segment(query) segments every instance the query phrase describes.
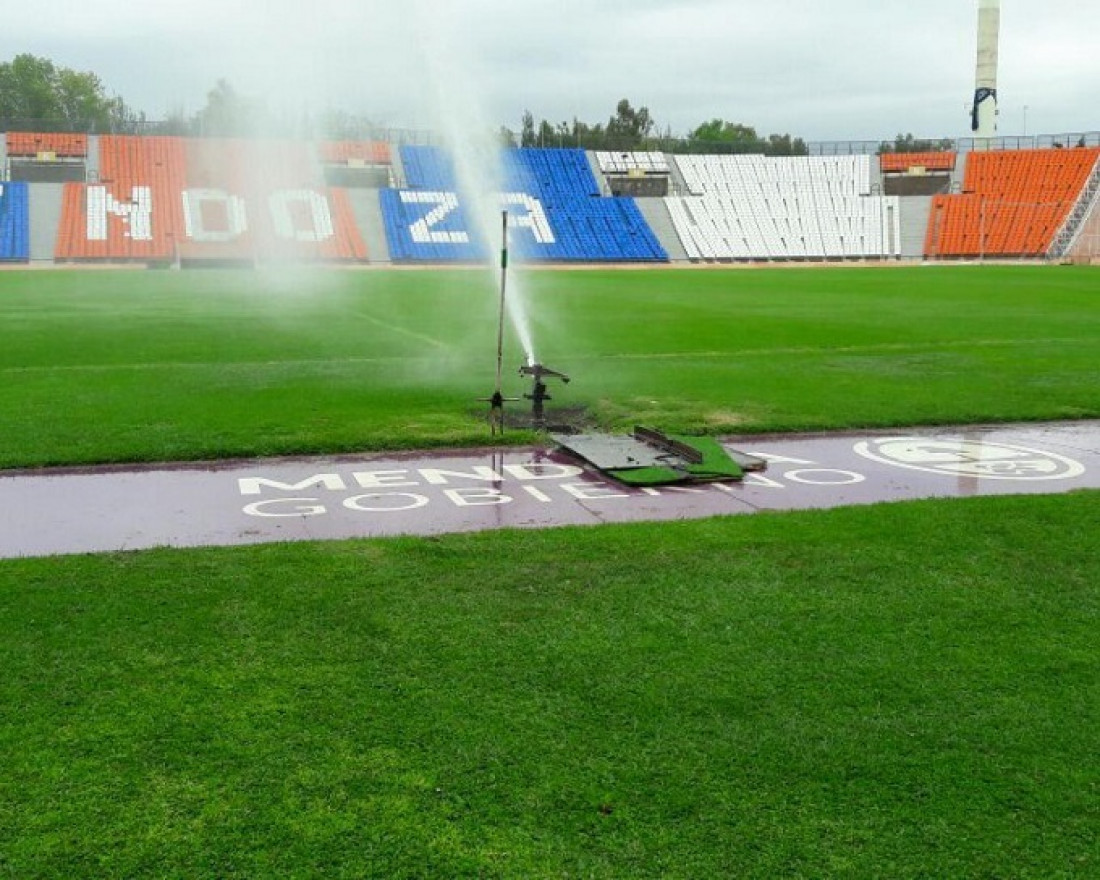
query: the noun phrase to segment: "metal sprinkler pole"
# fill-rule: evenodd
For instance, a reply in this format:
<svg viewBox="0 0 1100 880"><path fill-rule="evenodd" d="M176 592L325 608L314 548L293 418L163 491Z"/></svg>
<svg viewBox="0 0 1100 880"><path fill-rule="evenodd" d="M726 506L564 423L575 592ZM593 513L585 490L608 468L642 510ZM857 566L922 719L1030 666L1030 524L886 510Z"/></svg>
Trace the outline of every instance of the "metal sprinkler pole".
<svg viewBox="0 0 1100 880"><path fill-rule="evenodd" d="M505 209L502 213L502 238L501 261L500 292L498 324L496 378L496 394L500 395L502 391L502 371L504 330L506 303L506 294L508 259L508 213Z"/></svg>
<svg viewBox="0 0 1100 880"><path fill-rule="evenodd" d="M502 214L502 228L503 238L501 254L501 269L497 345L495 390L490 398L478 398L490 402L489 418L491 434L504 433L504 403L517 398L504 398L502 391L504 328L506 312L506 281L508 262L508 214L505 210Z"/></svg>
<svg viewBox="0 0 1100 880"><path fill-rule="evenodd" d="M506 309L506 282L508 258L508 214L506 210L502 214L502 239L500 293L497 342L496 379L494 394L489 398L490 406L489 417L491 432L495 434L504 432L504 402L513 398L504 398L502 391L504 329Z"/></svg>

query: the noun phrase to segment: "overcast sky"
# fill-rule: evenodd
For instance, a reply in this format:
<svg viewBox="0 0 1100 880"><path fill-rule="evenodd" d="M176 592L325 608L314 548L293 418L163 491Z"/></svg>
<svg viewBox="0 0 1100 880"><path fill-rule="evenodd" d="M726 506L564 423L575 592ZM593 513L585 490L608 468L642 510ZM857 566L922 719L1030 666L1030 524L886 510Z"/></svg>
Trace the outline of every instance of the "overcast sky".
<svg viewBox="0 0 1100 880"><path fill-rule="evenodd" d="M0 28L0 61L27 52L100 75L108 91L155 119L175 110L194 113L218 78L278 109L322 111L333 106L391 125L431 128L439 87L471 90L485 120L516 129L526 108L539 119L605 122L621 97L648 108L660 127L680 134L713 117L754 125L760 133L787 132L812 140L889 138L901 131L932 137L966 135L966 108L974 89L977 0L433 0L54 0L7 4ZM1000 62L1000 133L1017 134L1027 134L1100 130L1100 1L1002 0Z"/></svg>

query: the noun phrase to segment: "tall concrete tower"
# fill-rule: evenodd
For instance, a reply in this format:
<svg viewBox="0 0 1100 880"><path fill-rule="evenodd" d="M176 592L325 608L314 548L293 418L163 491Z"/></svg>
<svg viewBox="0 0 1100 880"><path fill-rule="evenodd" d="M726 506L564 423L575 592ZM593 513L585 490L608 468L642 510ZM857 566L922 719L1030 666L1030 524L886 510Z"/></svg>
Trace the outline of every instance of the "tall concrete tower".
<svg viewBox="0 0 1100 880"><path fill-rule="evenodd" d="M976 138L993 138L997 131L997 85L1000 14L1000 0L979 0L976 82L971 117L971 128Z"/></svg>

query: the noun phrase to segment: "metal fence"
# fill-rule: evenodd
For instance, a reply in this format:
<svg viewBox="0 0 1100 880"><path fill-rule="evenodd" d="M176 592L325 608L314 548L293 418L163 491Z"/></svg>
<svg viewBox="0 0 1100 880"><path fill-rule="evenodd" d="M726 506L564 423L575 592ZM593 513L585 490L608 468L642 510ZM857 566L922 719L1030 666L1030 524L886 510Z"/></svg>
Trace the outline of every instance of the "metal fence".
<svg viewBox="0 0 1100 880"><path fill-rule="evenodd" d="M580 141L566 133L539 145L547 147L580 147L592 149L718 154L761 153L789 154L796 151L818 156L847 155L874 155L899 149L894 140L791 141L774 144L765 139L752 143L702 142L684 137L654 136L632 141L613 135L593 141L589 136ZM1018 136L1005 136L989 139L961 138L938 138L918 139L901 151L951 150L964 153L978 151L1086 147L1100 147L1100 131ZM438 145L445 141L440 134L430 130L385 127L365 124L345 126L335 133L322 126L298 123L292 126L274 123L248 133L257 136L277 136L310 139L346 139L387 142L396 145ZM188 120L134 120L116 124L107 131L78 121L48 121L28 119L0 119L0 132L14 131L84 133L93 134L171 135L195 137L220 136L225 133L205 132ZM519 144L518 133L500 129L502 143L508 134Z"/></svg>

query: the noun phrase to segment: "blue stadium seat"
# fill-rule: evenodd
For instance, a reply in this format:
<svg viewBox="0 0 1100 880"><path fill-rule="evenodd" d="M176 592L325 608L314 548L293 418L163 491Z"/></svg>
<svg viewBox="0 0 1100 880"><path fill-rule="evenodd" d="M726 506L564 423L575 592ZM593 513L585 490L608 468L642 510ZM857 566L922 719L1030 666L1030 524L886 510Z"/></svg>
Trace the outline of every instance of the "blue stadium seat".
<svg viewBox="0 0 1100 880"><path fill-rule="evenodd" d="M9 262L29 262L30 241L29 226L29 194L28 185L24 182L0 183L0 261Z"/></svg>
<svg viewBox="0 0 1100 880"><path fill-rule="evenodd" d="M521 149L503 153L503 189L501 207L507 207L512 220L511 250L519 257L533 261L667 261L667 255L631 198L603 198L584 151L577 149ZM452 159L436 147L404 146L400 152L408 189L383 191L381 201L391 256L397 262L485 261L499 243L485 243L484 238L471 224L466 199L460 192Z"/></svg>

